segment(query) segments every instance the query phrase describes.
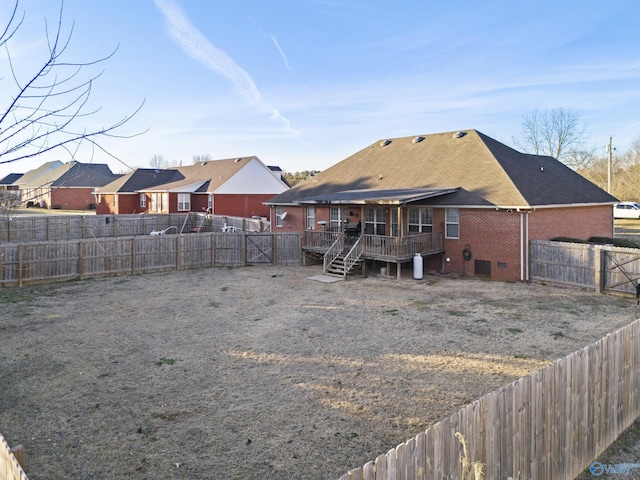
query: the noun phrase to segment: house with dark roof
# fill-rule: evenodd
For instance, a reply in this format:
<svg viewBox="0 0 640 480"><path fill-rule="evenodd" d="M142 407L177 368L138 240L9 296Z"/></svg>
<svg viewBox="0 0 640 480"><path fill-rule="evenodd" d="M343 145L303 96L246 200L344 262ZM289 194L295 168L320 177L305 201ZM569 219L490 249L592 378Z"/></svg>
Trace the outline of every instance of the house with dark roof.
<svg viewBox="0 0 640 480"><path fill-rule="evenodd" d="M108 165L104 164L83 163L75 161L64 163L57 161L48 162L33 170L27 172L15 181L13 185L17 186L20 191L20 203L30 206L38 206L48 208L76 210L94 209L95 203L93 192L95 188L111 182L120 176L112 173Z"/></svg>
<svg viewBox="0 0 640 480"><path fill-rule="evenodd" d="M139 169L112 183L96 190L99 199L97 213L138 213L147 212L158 213L207 212L219 215L246 217L269 217L269 208L263 203L268 199L287 190L289 186L283 179L279 168L266 166L257 156L199 162L188 166L182 166L165 170Z"/></svg>
<svg viewBox="0 0 640 480"><path fill-rule="evenodd" d="M475 130L380 140L266 202L272 210L273 230L303 231L303 249L309 254L322 255L326 272L346 275L351 268L363 262L367 268L400 278L403 264L409 269L417 263L428 271L458 273L511 281L528 281L528 246L530 240L562 236L585 239L591 236L613 237L612 205L618 200L552 157L521 153Z"/></svg>
<svg viewBox="0 0 640 480"><path fill-rule="evenodd" d="M0 206L10 206L19 203L20 195L20 190L17 181L24 175L21 173L11 173L0 180Z"/></svg>

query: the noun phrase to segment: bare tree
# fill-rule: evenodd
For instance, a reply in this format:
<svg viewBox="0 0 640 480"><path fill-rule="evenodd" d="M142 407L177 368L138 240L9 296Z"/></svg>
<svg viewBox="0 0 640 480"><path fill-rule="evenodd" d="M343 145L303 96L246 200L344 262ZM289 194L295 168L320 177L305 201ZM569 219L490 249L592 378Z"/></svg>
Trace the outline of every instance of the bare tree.
<svg viewBox="0 0 640 480"><path fill-rule="evenodd" d="M200 162L204 162L211 161L211 157L210 154L203 154L199 155L194 155L193 158L193 164L199 163Z"/></svg>
<svg viewBox="0 0 640 480"><path fill-rule="evenodd" d="M151 167L157 169L165 169L171 167L171 163L170 161L165 159L162 155L158 155L156 154L151 158L150 163L149 161Z"/></svg>
<svg viewBox="0 0 640 480"><path fill-rule="evenodd" d="M559 108L529 111L523 115L521 137L512 139L517 147L528 153L548 155L563 161L582 147L586 137L586 129L581 121L581 114L573 109L560 107Z"/></svg>
<svg viewBox="0 0 640 480"><path fill-rule="evenodd" d="M15 0L12 12L4 29L0 25L0 49L4 50L9 67L8 75L0 78L0 82L7 82L0 90L9 97L8 106L0 111L0 165L35 157L51 151L64 151L73 158L82 144L88 143L92 148L96 148L124 163L101 146L100 141L107 137L130 138L140 134L123 135L116 133L140 110L141 106L131 114L107 126L92 130L82 126L83 121L100 110L89 110L89 99L95 82L102 73L85 75L87 70L110 59L116 52L93 61L77 62L68 60L66 54L72 38L73 24L66 36L63 31L63 0L61 0L59 14L54 28L50 30L45 20L45 30L48 43L48 53L37 68L24 78L19 75L10 52L10 40L17 35L25 17L25 13L19 14L19 0Z"/></svg>

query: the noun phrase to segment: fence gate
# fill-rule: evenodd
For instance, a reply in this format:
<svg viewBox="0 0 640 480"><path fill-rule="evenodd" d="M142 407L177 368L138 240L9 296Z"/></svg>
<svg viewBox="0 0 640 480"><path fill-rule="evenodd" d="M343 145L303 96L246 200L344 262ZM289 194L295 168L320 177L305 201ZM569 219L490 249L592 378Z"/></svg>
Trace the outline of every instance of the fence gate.
<svg viewBox="0 0 640 480"><path fill-rule="evenodd" d="M636 286L640 280L640 253L637 253L637 249L623 249L610 250L603 247L602 252L603 272L604 276L603 281L603 291L618 292L636 294Z"/></svg>
<svg viewBox="0 0 640 480"><path fill-rule="evenodd" d="M259 233L246 233L246 264L271 264L273 259L273 250L274 252L273 237L271 234Z"/></svg>

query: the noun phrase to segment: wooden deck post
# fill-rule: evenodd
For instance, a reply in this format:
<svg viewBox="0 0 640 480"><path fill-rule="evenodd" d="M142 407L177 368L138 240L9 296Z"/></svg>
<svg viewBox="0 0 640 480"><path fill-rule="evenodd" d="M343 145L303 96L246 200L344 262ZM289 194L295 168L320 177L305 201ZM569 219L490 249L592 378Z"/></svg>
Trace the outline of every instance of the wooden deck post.
<svg viewBox="0 0 640 480"><path fill-rule="evenodd" d="M19 464L22 469L24 469L24 449L23 445L18 445L9 449L10 453L15 457Z"/></svg>

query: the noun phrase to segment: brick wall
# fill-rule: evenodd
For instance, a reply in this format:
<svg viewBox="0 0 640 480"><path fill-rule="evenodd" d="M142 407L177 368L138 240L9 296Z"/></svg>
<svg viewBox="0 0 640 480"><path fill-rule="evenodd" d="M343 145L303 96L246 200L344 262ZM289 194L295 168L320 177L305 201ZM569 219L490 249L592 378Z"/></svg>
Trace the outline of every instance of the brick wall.
<svg viewBox="0 0 640 480"><path fill-rule="evenodd" d="M489 210L467 210L459 210L459 239L445 239L445 257L444 268L445 272L462 273L468 275L475 275L481 273L476 271L476 262L488 262L491 279L498 280L516 281L520 279L520 214L516 212ZM436 209L434 213L434 231L439 224L438 231L445 231L444 216L444 210ZM471 260L465 260L463 253L466 247L471 253Z"/></svg>
<svg viewBox="0 0 640 480"><path fill-rule="evenodd" d="M52 208L58 208L67 210L83 210L88 209L90 204L95 204L96 202L93 192L93 188L66 187L68 188L55 188L51 189L49 206Z"/></svg>
<svg viewBox="0 0 640 480"><path fill-rule="evenodd" d="M603 206L566 208L558 209L538 209L529 216L529 239L534 240L548 240L555 237L564 236L585 240L592 236L613 237L614 225L612 208L609 204Z"/></svg>
<svg viewBox="0 0 640 480"><path fill-rule="evenodd" d="M261 203L273 197L273 194L257 194L253 195L237 194L216 194L214 197L214 214L250 218L254 216L260 216L269 217L269 208Z"/></svg>

